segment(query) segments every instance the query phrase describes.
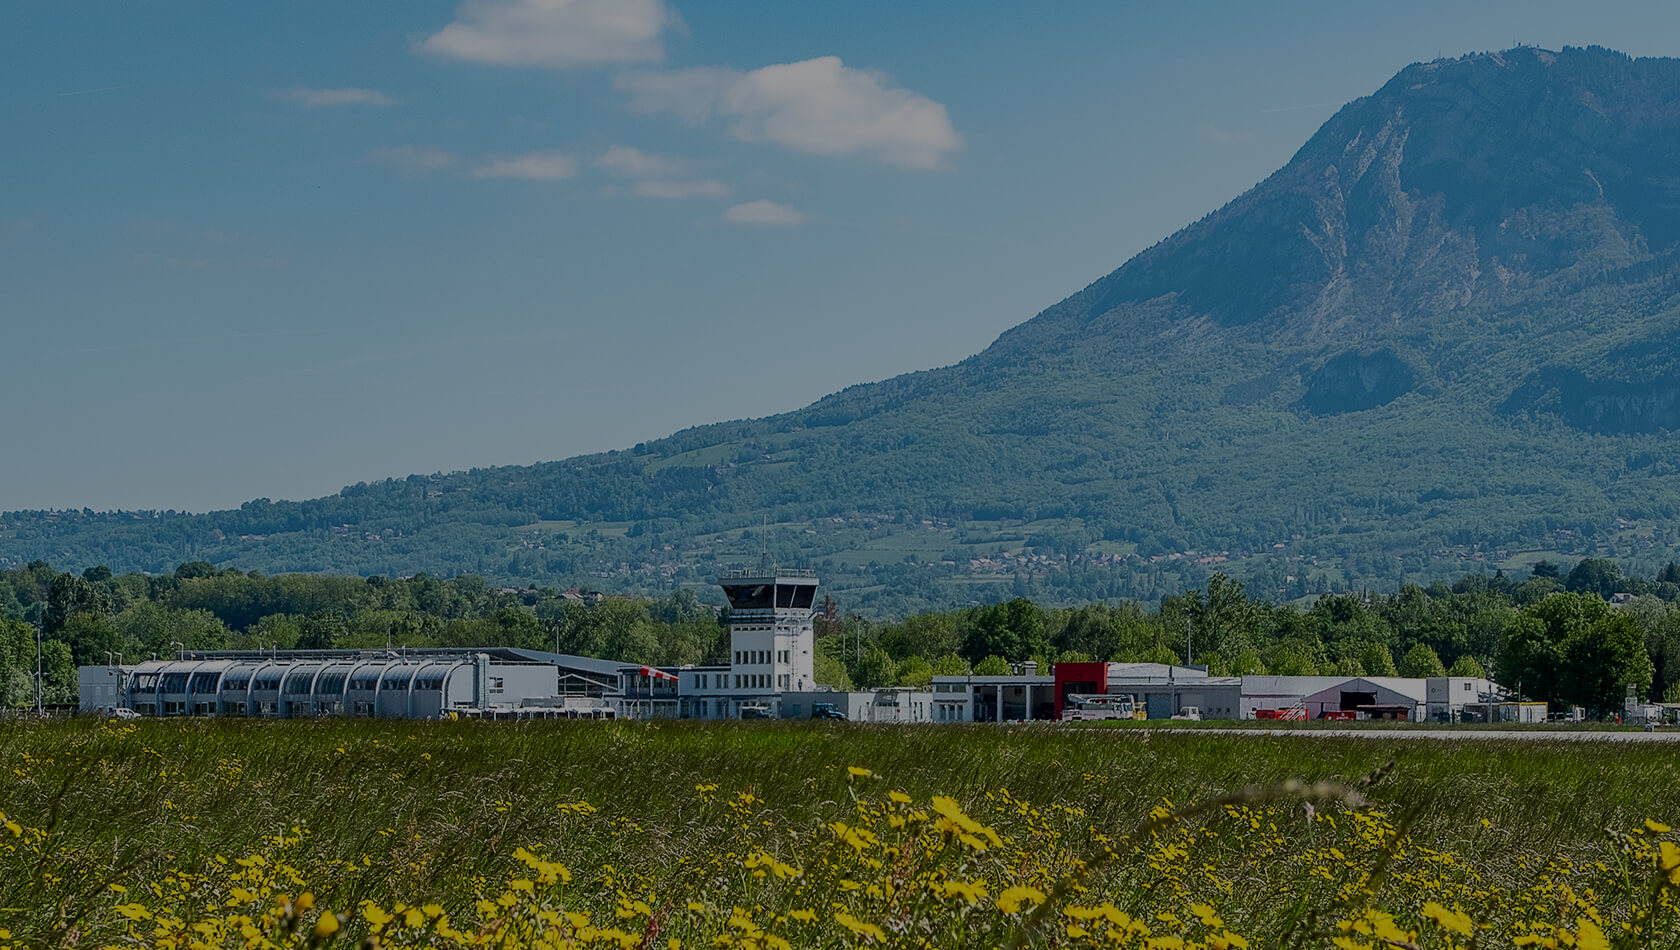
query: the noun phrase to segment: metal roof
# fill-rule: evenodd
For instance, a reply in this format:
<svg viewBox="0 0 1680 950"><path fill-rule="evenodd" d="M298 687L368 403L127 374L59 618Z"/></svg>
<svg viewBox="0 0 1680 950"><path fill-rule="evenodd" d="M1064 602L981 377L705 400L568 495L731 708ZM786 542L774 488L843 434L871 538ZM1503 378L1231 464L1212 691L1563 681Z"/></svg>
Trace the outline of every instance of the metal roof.
<svg viewBox="0 0 1680 950"><path fill-rule="evenodd" d="M468 660L480 654L500 662L552 665L574 672L615 678L622 662L512 647L459 647L441 648L311 650L232 650L186 651L174 658L160 658L122 666L127 670L151 672L180 667L208 670L267 664L385 663L399 665L413 665L454 660Z"/></svg>

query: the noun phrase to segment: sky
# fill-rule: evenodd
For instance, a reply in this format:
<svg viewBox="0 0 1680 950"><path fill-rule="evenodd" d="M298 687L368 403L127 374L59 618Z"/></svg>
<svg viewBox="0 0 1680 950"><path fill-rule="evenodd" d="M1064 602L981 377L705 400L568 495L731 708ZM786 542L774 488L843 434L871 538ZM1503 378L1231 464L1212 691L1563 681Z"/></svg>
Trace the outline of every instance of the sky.
<svg viewBox="0 0 1680 950"><path fill-rule="evenodd" d="M218 509L253 498L315 498L361 480L546 460L634 445L693 425L790 411L847 386L956 362L1278 169L1341 104L1373 91L1408 63L1514 46L1604 45L1636 55L1680 55L1680 5L1664 2L1146 3L826 0L290 0L284 3L22 0L0 6L0 359L0 508Z"/></svg>

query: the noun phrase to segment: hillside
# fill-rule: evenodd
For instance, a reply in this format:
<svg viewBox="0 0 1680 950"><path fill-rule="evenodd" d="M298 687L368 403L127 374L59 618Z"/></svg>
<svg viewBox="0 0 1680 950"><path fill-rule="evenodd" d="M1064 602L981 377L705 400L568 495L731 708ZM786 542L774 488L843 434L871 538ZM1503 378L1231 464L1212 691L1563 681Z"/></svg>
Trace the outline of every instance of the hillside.
<svg viewBox="0 0 1680 950"><path fill-rule="evenodd" d="M224 513L13 512L0 517L0 565L46 558L59 565L160 571L194 558L266 571L478 572L510 581L654 589L703 580L717 565L758 555L817 565L850 606L896 609L989 600L1023 590L1045 598L1156 597L1223 570L1279 597L1444 576L1547 556L1609 555L1650 571L1680 547L1680 453L1670 433L1680 416L1680 174L1680 59L1634 59L1603 49L1520 49L1410 66L1373 94L1342 107L1282 169L1233 201L1016 328L962 364L847 389L787 415L701 427L622 451L555 462L359 484L314 502L253 502Z"/></svg>

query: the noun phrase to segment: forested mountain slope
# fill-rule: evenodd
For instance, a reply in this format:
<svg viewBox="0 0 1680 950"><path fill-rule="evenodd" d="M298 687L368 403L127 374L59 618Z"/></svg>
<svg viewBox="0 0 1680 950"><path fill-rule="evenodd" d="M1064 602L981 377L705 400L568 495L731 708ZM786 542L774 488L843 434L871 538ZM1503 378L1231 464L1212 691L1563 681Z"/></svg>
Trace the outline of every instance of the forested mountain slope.
<svg viewBox="0 0 1680 950"><path fill-rule="evenodd" d="M1049 598L1150 597L1198 583L1216 568L1280 596L1437 577L1551 553L1611 555L1651 570L1680 546L1680 449L1672 435L1680 409L1680 59L1633 59L1604 49L1520 49L1410 66L1374 94L1346 105L1283 168L1240 197L1001 337L991 348L957 365L848 389L786 415L696 428L618 453L353 486L333 497L205 514L18 512L0 517L0 559L161 571L193 557L265 571L478 572L503 579L651 588L702 579L718 565L759 555L813 564L856 605L890 608L987 600L1022 591Z"/></svg>

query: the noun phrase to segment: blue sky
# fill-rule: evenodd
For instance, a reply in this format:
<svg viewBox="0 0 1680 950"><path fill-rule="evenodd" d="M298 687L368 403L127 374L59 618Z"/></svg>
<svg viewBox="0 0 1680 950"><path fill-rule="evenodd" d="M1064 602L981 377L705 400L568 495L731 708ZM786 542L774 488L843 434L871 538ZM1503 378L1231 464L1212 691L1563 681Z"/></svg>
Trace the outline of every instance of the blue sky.
<svg viewBox="0 0 1680 950"><path fill-rule="evenodd" d="M1606 45L1637 55L1680 55L1680 9L1671 3L1436 2L1213 4L527 0L242 3L22 1L0 7L0 355L0 399L11 411L0 457L0 510L46 507L213 509L257 497L310 498L363 479L551 459L634 444L686 426L790 410L848 385L956 361L1275 171L1340 104L1374 90L1409 62L1515 45Z"/></svg>

